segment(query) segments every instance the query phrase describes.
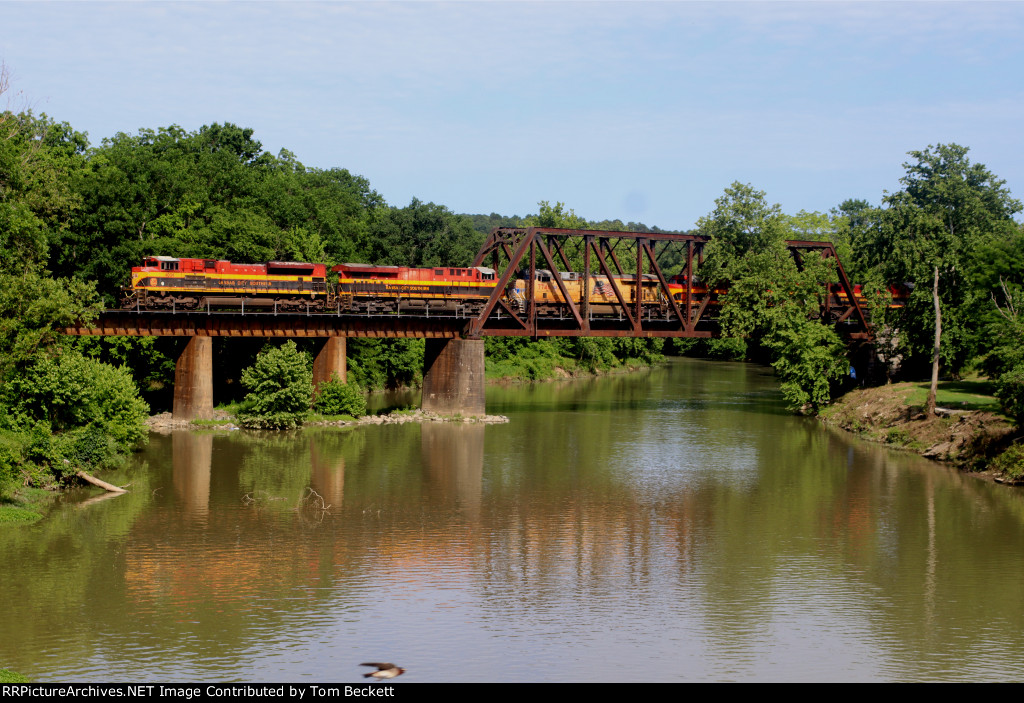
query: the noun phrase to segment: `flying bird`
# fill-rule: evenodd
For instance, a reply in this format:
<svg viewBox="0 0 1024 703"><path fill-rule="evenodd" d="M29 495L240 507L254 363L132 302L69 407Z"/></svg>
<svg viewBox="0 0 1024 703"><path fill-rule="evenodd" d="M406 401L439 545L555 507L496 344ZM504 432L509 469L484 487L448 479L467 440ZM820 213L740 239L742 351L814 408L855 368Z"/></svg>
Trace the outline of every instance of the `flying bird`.
<svg viewBox="0 0 1024 703"><path fill-rule="evenodd" d="M364 674L364 678L372 677L378 680L389 679L396 677L405 672L405 668L397 667L394 663L374 662L368 662L360 664L362 666L369 666L376 667L377 670Z"/></svg>

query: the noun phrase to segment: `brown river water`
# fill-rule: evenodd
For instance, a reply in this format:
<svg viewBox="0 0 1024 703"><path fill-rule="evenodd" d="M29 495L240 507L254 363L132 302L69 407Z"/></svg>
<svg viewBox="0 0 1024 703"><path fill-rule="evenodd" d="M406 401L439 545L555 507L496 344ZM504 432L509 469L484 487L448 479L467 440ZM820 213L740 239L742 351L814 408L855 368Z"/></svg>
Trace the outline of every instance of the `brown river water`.
<svg viewBox="0 0 1024 703"><path fill-rule="evenodd" d="M865 443L786 413L770 369L683 359L649 371L571 382L488 388L488 411L511 419L503 425L406 424L255 434L237 430L152 436L149 447L109 480L131 484L128 495L97 498L98 489L74 491L42 522L0 529L0 664L40 682L357 682L363 661L392 661L408 670L399 681L906 681L1019 680L1024 659L1024 490L981 482L918 457Z"/></svg>

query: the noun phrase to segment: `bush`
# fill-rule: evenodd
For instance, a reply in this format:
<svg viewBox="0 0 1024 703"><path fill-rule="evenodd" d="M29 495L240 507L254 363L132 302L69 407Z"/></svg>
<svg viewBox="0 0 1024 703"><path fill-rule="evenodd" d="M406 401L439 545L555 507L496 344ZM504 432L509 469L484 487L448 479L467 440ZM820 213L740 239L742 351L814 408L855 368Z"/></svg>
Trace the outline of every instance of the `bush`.
<svg viewBox="0 0 1024 703"><path fill-rule="evenodd" d="M130 451L145 442L148 405L138 397L136 388L128 371L85 357L76 351L65 350L56 356L44 355L27 367L11 374L3 389L2 404L6 409L0 422L5 432L4 448L0 450L0 487L26 479L37 486L62 480L82 467L109 465L122 453Z"/></svg>
<svg viewBox="0 0 1024 703"><path fill-rule="evenodd" d="M312 396L312 378L311 361L308 355L298 350L294 341L289 341L280 346L267 345L258 355L255 364L242 373L241 382L249 392L243 401L238 417L241 426L257 429L291 429L301 425L310 411Z"/></svg>
<svg viewBox="0 0 1024 703"><path fill-rule="evenodd" d="M1024 364L1018 364L1009 371L999 376L997 381L995 394L999 401L1004 413L1013 419L1017 426L1024 426Z"/></svg>
<svg viewBox="0 0 1024 703"><path fill-rule="evenodd" d="M320 384L314 403L314 409L318 412L325 415L349 415L355 417L359 417L366 414L366 399L361 390L356 384L349 384L342 382L336 374L328 381Z"/></svg>
<svg viewBox="0 0 1024 703"><path fill-rule="evenodd" d="M747 350L747 341L740 337L728 337L714 338L709 341L707 353L710 358L718 360L741 361L746 358Z"/></svg>
<svg viewBox="0 0 1024 703"><path fill-rule="evenodd" d="M1024 445L1018 444L1014 444L996 457L992 463L992 468L1003 473L1010 479L1014 481L1019 481L1024 479Z"/></svg>
<svg viewBox="0 0 1024 703"><path fill-rule="evenodd" d="M815 413L831 399L831 384L844 376L849 367L842 341L832 327L802 317L786 334L775 334L767 341L776 355L772 365L781 382L781 391L790 409Z"/></svg>
<svg viewBox="0 0 1024 703"><path fill-rule="evenodd" d="M4 495L20 482L19 468L22 461L22 443L17 435L7 432L0 432L0 496Z"/></svg>

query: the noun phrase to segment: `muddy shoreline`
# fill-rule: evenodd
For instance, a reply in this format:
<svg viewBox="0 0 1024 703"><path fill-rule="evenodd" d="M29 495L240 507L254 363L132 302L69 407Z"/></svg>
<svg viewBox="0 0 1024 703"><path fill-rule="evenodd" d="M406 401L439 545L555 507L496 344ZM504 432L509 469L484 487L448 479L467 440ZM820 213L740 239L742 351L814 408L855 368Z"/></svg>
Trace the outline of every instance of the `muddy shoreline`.
<svg viewBox="0 0 1024 703"><path fill-rule="evenodd" d="M899 383L879 387L854 390L837 399L819 415L819 419L826 425L844 430L867 440L914 452L924 457L950 465L979 478L1002 483L1010 483L1002 473L990 467L990 461L1020 435L1006 418L993 412L955 408L937 408L937 417L928 417L921 407L907 404L906 397L913 389L913 383Z"/></svg>

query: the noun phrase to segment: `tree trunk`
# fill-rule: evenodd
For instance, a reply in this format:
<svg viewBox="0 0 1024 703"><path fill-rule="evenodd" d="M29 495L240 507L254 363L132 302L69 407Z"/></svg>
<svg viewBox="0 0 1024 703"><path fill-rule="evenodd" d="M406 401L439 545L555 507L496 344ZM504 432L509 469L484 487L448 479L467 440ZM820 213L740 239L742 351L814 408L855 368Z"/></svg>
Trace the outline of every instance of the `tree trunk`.
<svg viewBox="0 0 1024 703"><path fill-rule="evenodd" d="M112 493L127 493L125 489L113 485L96 478L80 470L76 472L77 476L86 481L103 489Z"/></svg>
<svg viewBox="0 0 1024 703"><path fill-rule="evenodd" d="M931 383L927 403L926 413L930 416L936 415L936 401L939 372L941 328L941 312L939 300L938 286L939 280L939 270L937 264L934 268L933 300L935 311L935 331Z"/></svg>

